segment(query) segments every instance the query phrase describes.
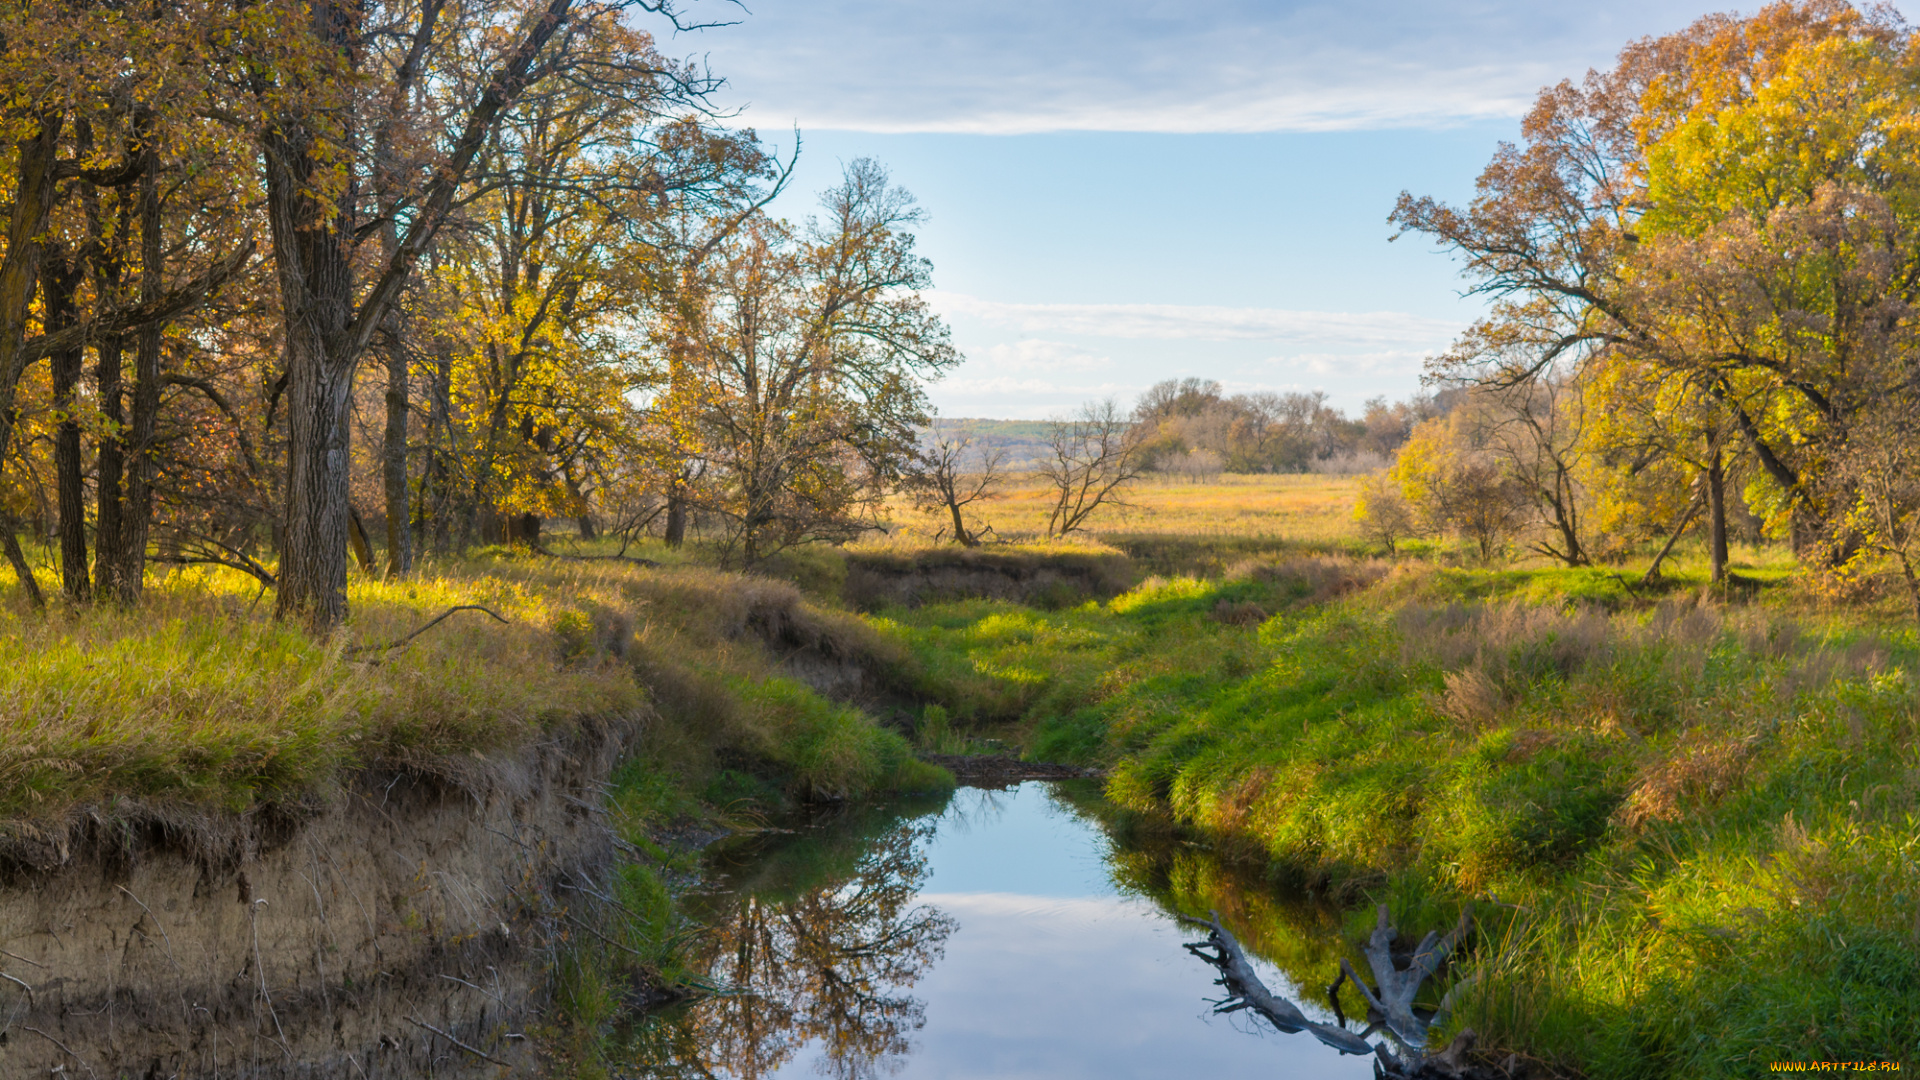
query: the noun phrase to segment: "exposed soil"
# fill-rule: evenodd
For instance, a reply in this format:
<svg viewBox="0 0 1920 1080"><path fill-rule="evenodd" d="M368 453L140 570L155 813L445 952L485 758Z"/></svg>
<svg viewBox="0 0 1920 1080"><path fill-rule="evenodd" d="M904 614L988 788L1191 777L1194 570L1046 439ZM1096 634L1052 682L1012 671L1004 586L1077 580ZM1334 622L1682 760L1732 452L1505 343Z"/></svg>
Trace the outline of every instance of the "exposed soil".
<svg viewBox="0 0 1920 1080"><path fill-rule="evenodd" d="M244 827L215 844L149 829L130 833L99 815L47 836L39 866L22 865L18 844L0 899L0 1076L387 1078L454 1075L529 1076L541 1073L540 1055L525 1026L536 1018L545 981L540 955L557 920L612 856L612 837L596 815L601 784L631 735L632 725L607 725L540 744L505 762L475 761L458 779L399 770L361 772L305 821L283 829Z"/></svg>

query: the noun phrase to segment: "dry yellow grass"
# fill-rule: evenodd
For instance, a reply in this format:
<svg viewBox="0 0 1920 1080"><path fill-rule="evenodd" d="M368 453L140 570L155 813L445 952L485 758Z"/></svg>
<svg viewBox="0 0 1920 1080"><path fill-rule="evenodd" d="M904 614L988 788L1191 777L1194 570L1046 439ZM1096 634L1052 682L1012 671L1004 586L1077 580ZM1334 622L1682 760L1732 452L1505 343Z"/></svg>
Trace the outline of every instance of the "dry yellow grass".
<svg viewBox="0 0 1920 1080"><path fill-rule="evenodd" d="M1191 482L1149 477L1125 489L1125 505L1100 509L1086 530L1095 536L1141 533L1204 536L1266 537L1314 541L1344 540L1356 535L1351 518L1360 479L1353 476L1224 474L1211 481ZM997 536L1009 539L1033 537L1044 533L1052 503L1052 491L1031 477L1007 483L1000 498L978 504L968 519L992 525ZM929 538L943 525L943 517L917 512L907 501L897 499L889 506L897 529Z"/></svg>

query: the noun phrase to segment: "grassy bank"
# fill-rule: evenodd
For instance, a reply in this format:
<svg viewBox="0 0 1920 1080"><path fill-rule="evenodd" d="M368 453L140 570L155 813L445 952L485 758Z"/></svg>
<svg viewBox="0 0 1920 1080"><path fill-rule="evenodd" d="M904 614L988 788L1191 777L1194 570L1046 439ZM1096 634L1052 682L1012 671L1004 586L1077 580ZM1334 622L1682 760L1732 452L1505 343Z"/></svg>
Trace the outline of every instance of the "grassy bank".
<svg viewBox="0 0 1920 1080"><path fill-rule="evenodd" d="M925 782L903 741L852 709L831 704L781 673L768 642L886 660L897 649L848 616L816 609L788 584L694 567L650 569L614 561L569 561L498 553L437 565L405 583L358 580L350 587L354 619L341 635L321 641L274 621L252 581L222 570L176 573L155 584L144 607L129 612L106 606L33 612L14 602L0 605L0 821L56 818L83 807L158 813L239 813L323 796L341 770L372 765L441 770L502 753L582 718L624 717L641 726L646 752L697 784L731 769L776 796L849 795L873 788ZM409 641L407 636L459 604L488 609L459 611Z"/></svg>
<svg viewBox="0 0 1920 1080"><path fill-rule="evenodd" d="M609 780L611 821L630 852L585 893L528 891L534 923L561 931L543 946L553 959L555 1004L541 1043L564 1075L604 1076L612 1026L624 1012L679 983L685 923L674 894L692 865L679 836L747 825L800 801L853 799L884 791L948 791L952 777L916 759L907 741L855 706L826 698L795 677L795 657L898 675L911 659L902 647L848 614L813 604L790 582L699 566L696 553L647 552L671 563L651 566L615 559L554 558L501 550L429 565L406 583L354 578L351 623L327 641L277 623L254 581L221 569L176 572L152 583L141 609L57 606L42 614L9 596L0 606L0 858L46 850L45 838L73 823L162 826L159 836L304 810L327 802L356 768L399 768L482 789L491 766L577 725L618 725L629 734L630 761Z"/></svg>
<svg viewBox="0 0 1920 1080"><path fill-rule="evenodd" d="M1107 603L1049 612L978 600L883 612L873 623L915 651L925 694L959 723L1015 725L1031 756L1110 764L1109 796L1127 808L1167 818L1270 866L1272 874L1347 898L1390 901L1404 928L1445 925L1470 900L1483 919L1472 962L1455 970L1482 972L1455 1024L1588 1076L1750 1076L1773 1060L1920 1060L1920 768L1915 673L1920 647L1910 629L1870 613L1830 614L1793 600L1790 584L1762 590L1760 605L1702 603L1685 567L1659 600L1602 570L1479 570L1329 557L1249 562L1216 577L1155 578ZM1747 565L1748 577L1779 579L1781 567Z"/></svg>

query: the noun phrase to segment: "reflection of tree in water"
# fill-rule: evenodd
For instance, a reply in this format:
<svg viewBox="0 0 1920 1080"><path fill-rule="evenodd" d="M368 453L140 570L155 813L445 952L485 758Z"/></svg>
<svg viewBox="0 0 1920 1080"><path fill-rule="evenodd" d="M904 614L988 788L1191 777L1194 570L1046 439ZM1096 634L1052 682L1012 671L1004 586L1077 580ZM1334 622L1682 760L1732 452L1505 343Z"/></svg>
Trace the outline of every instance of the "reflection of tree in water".
<svg viewBox="0 0 1920 1080"><path fill-rule="evenodd" d="M917 845L931 833L931 824L906 824L888 829L848 868L825 873L792 895L740 894L714 917L691 965L730 992L642 1025L629 1067L654 1075L763 1077L789 1061L809 1042L817 1040L822 1056L817 1067L827 1075L849 1079L895 1072L924 1018L924 1005L906 992L941 954L955 921L929 906L913 904L928 867Z"/></svg>

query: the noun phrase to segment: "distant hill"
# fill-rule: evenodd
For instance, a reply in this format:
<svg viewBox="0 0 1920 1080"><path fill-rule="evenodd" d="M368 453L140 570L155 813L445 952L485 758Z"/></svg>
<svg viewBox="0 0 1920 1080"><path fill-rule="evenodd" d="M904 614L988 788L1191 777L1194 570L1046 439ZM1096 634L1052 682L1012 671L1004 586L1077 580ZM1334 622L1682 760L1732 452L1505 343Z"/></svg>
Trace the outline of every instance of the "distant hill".
<svg viewBox="0 0 1920 1080"><path fill-rule="evenodd" d="M1048 454L1045 437L1048 426L1046 421L938 417L934 426L942 433L964 434L972 437L979 446L1003 449L1007 454L1006 467L1014 471L1029 471Z"/></svg>

